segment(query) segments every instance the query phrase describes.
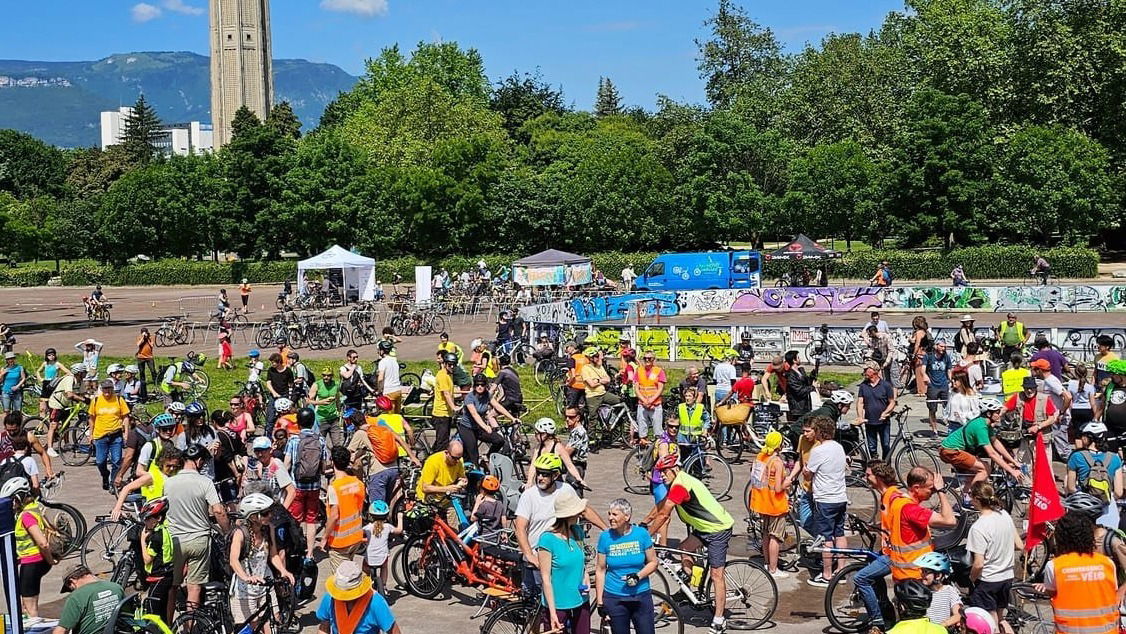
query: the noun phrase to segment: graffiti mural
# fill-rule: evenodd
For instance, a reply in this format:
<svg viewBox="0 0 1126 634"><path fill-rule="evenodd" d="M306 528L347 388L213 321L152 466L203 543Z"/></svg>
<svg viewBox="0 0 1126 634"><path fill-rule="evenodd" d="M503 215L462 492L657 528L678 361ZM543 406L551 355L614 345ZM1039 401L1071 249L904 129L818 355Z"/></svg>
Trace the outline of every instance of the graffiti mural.
<svg viewBox="0 0 1126 634"><path fill-rule="evenodd" d="M883 302L879 288L871 287L818 287L816 288L762 288L745 291L731 304L729 312L798 312L802 311L837 312L863 311L880 307Z"/></svg>
<svg viewBox="0 0 1126 634"><path fill-rule="evenodd" d="M882 293L883 299L882 309L939 309L984 310L993 308L993 299L988 288L953 287L906 287L884 289Z"/></svg>
<svg viewBox="0 0 1126 634"><path fill-rule="evenodd" d="M669 328L656 328L640 327L637 331L637 346L640 351L651 351L659 359L668 360L672 359L671 351L672 351Z"/></svg>
<svg viewBox="0 0 1126 634"><path fill-rule="evenodd" d="M677 358L684 360L721 359L732 346L731 328L723 328L681 327L676 329L677 336L676 340Z"/></svg>
<svg viewBox="0 0 1126 634"><path fill-rule="evenodd" d="M619 348L619 339L624 329L611 327L598 327L586 340L586 344L596 346L605 351L609 351L611 355L616 355Z"/></svg>
<svg viewBox="0 0 1126 634"><path fill-rule="evenodd" d="M709 290L693 292L685 292L677 293L677 302L681 314L701 314L729 312L738 296L747 291L738 289L728 289L724 290Z"/></svg>

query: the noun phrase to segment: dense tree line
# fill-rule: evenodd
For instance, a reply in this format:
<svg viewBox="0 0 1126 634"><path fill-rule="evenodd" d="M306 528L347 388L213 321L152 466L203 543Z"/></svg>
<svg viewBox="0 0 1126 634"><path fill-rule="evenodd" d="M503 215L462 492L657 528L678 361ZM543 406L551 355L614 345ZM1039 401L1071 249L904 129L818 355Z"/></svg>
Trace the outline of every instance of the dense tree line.
<svg viewBox="0 0 1126 634"><path fill-rule="evenodd" d="M233 142L213 155L164 158L152 152L155 118L143 100L126 126L125 143L106 150L59 151L14 131L0 131L0 236L10 257L90 257L116 263L136 254L185 257L219 251L270 257L285 249L307 255L338 242L379 257L531 252L548 246L588 252L688 248L723 242L787 238L797 232L879 242L892 235L899 245L1080 244L1122 241L1126 148L1126 0L909 0L906 12L890 12L880 28L867 34L834 34L796 54L785 54L775 34L728 0L720 0L698 45L698 65L709 103L703 107L660 98L655 112L625 106L611 78L600 77L597 100L587 111L566 106L563 93L538 74L517 73L491 84L478 51L451 43L421 44L407 56L395 45L368 62L365 77L328 107L318 127L304 136L288 104L279 104L265 122L244 110L235 115Z"/></svg>

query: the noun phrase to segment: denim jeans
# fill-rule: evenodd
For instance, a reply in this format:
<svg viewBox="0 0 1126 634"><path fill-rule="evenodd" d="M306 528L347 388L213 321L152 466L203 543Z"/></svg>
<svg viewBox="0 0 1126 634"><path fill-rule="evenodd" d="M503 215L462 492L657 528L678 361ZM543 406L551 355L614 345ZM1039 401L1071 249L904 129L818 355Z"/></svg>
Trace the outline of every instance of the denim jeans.
<svg viewBox="0 0 1126 634"><path fill-rule="evenodd" d="M610 630L612 634L630 634L632 622L634 634L653 634L655 630L655 624L653 616L653 603L651 593L645 592L631 597L619 596L605 591L603 599L605 609L610 621Z"/></svg>
<svg viewBox="0 0 1126 634"><path fill-rule="evenodd" d="M5 412L22 410L23 396L23 391L14 391L9 393L4 393L0 399Z"/></svg>
<svg viewBox="0 0 1126 634"><path fill-rule="evenodd" d="M123 437L120 431L94 439L95 459L98 469L101 474L104 488L108 488L109 483L114 478L121 463L123 444Z"/></svg>
<svg viewBox="0 0 1126 634"><path fill-rule="evenodd" d="M797 506L799 522L802 528L808 533L813 534L813 509L811 493L807 491L801 490L798 495L797 500Z"/></svg>
<svg viewBox="0 0 1126 634"><path fill-rule="evenodd" d="M853 576L853 582L861 596L871 620L870 625L883 626L883 616L880 607L882 594L883 602L887 601L886 588L884 578L891 573L890 558L887 554L872 561Z"/></svg>
<svg viewBox="0 0 1126 634"><path fill-rule="evenodd" d="M389 468L371 476L368 480L367 487L369 503L377 500L388 501L388 494L393 483L399 474L399 468Z"/></svg>
<svg viewBox="0 0 1126 634"><path fill-rule="evenodd" d="M869 455L874 459L877 458L877 439L882 449L882 460L890 462L889 450L890 448L890 424L886 422L875 424L868 422L865 425L865 431Z"/></svg>

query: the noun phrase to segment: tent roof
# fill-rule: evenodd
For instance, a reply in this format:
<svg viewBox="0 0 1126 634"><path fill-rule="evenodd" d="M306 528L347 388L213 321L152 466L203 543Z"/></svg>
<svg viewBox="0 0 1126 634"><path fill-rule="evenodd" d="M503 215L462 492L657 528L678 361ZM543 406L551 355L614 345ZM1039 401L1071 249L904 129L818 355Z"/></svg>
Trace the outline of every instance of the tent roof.
<svg viewBox="0 0 1126 634"><path fill-rule="evenodd" d="M352 268L364 268L374 266L376 260L353 253L336 244L320 254L298 262L299 269Z"/></svg>
<svg viewBox="0 0 1126 634"><path fill-rule="evenodd" d="M803 234L800 234L789 243L781 247L772 253L767 255L767 259L785 260L790 259L807 259L812 260L838 258L842 255L839 251L828 250Z"/></svg>
<svg viewBox="0 0 1126 634"><path fill-rule="evenodd" d="M517 260L513 264L517 266L545 266L575 264L586 263L592 260L588 257L574 254L554 249L549 249L539 253Z"/></svg>

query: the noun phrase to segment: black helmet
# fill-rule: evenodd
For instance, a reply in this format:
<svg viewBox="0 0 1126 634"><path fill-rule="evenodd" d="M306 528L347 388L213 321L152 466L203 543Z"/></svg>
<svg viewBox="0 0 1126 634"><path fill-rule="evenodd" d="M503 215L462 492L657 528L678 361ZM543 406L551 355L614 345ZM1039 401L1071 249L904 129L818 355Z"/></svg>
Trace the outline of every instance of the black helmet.
<svg viewBox="0 0 1126 634"><path fill-rule="evenodd" d="M473 378L473 386L488 386L488 378L482 373L477 373Z"/></svg>
<svg viewBox="0 0 1126 634"><path fill-rule="evenodd" d="M741 340L748 341L751 339L751 333L749 332L744 331L741 335Z"/></svg>
<svg viewBox="0 0 1126 634"><path fill-rule="evenodd" d="M206 462L210 457L210 453L202 444L194 443L187 447L184 453L184 458L197 463L197 464Z"/></svg>
<svg viewBox="0 0 1126 634"><path fill-rule="evenodd" d="M309 407L304 407L299 409L296 415L296 418L299 428L312 428L315 422L315 413L313 409Z"/></svg>
<svg viewBox="0 0 1126 634"><path fill-rule="evenodd" d="M393 343L385 339L380 341L377 345L378 350L383 353L390 353L393 349L394 346Z"/></svg>
<svg viewBox="0 0 1126 634"><path fill-rule="evenodd" d="M915 579L909 579L895 584L895 598L903 617L908 619L913 618L918 618L925 615L931 604L932 592L922 581Z"/></svg>
<svg viewBox="0 0 1126 634"><path fill-rule="evenodd" d="M456 365L458 363L458 359L457 355L451 352L447 352L442 355L442 363L452 364Z"/></svg>
<svg viewBox="0 0 1126 634"><path fill-rule="evenodd" d="M509 355L505 354L501 354L497 356L498 365L503 366L509 366L511 363L511 359Z"/></svg>

